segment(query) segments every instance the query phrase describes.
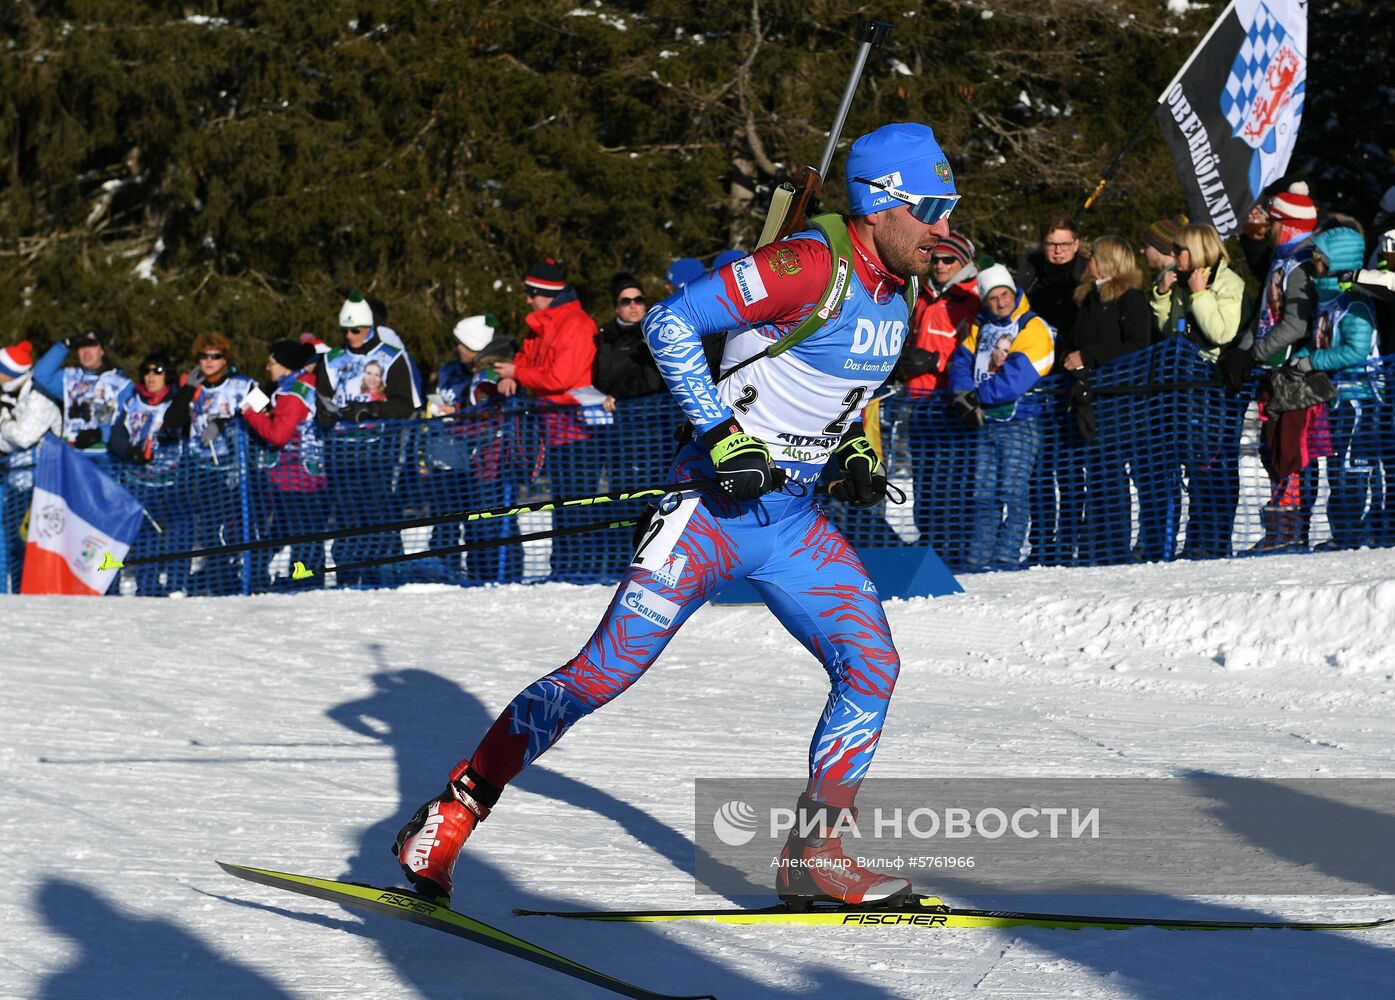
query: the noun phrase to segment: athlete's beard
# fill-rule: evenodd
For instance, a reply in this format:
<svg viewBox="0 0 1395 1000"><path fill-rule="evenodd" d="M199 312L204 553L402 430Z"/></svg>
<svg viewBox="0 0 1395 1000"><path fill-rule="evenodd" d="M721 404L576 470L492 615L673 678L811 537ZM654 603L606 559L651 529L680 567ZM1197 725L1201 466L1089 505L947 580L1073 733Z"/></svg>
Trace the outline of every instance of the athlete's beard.
<svg viewBox="0 0 1395 1000"><path fill-rule="evenodd" d="M932 266L928 252L939 243L939 238L932 233L922 231L920 235L913 235L902 229L884 225L873 229L873 243L881 262L889 272L904 280L914 277L923 281L931 274Z"/></svg>

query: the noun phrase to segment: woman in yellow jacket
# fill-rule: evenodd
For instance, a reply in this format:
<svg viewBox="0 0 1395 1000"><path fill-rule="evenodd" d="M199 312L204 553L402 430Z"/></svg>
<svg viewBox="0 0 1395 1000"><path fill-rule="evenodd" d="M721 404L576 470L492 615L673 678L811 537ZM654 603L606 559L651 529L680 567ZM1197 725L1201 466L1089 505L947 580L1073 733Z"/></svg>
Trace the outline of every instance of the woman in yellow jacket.
<svg viewBox="0 0 1395 1000"><path fill-rule="evenodd" d="M1152 291L1152 306L1158 338L1181 337L1193 343L1207 360L1216 361L1220 348L1234 339L1241 327L1245 294L1244 280L1229 267L1228 256L1214 226L1190 225L1183 227L1173 248L1177 268L1162 272ZM1245 405L1217 390L1198 390L1188 413L1186 463L1188 506L1184 558L1223 558L1230 555L1235 513L1239 495L1239 438ZM1175 522L1180 512L1180 488L1168 490L1176 502L1161 506L1171 512L1161 520ZM1166 534L1171 526L1157 525ZM1140 522L1148 520L1140 510Z"/></svg>

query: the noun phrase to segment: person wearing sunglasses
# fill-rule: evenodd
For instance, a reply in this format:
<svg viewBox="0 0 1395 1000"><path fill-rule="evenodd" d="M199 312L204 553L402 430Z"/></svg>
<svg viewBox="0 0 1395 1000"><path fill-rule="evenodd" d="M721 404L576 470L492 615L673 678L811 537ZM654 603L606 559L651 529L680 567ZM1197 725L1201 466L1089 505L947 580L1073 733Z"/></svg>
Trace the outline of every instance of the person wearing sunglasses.
<svg viewBox="0 0 1395 1000"><path fill-rule="evenodd" d="M411 418L421 401L410 357L397 332L379 325L372 306L361 293L353 291L341 306L338 321L344 345L315 358L316 387L322 404L316 416L327 429L339 419L355 423L374 420ZM382 377L380 394L364 384L368 363L377 361ZM363 435L359 440L369 440L371 436Z"/></svg>
<svg viewBox="0 0 1395 1000"><path fill-rule="evenodd" d="M573 391L590 386L596 349L597 325L584 309L577 292L553 258L547 258L524 271L523 286L526 311L522 344L513 359L493 362L500 394L509 397L522 390L538 400L545 447L543 470L555 496L570 497L583 495L595 480L583 445L591 436ZM552 579L574 582L593 582L596 572L588 556L591 542L581 535L566 535L553 538L549 560ZM552 527L557 530L576 526L591 519L585 507L565 507L552 512Z"/></svg>
<svg viewBox="0 0 1395 1000"><path fill-rule="evenodd" d="M123 397L121 416L113 428L108 449L111 455L135 465L121 480L146 510L147 518L137 542L143 554L179 551L191 547L189 500L181 494L177 484L182 432L179 427L165 421L179 388L176 368L164 353L147 353L137 368L133 391ZM187 561L144 564L131 569L139 596L164 596L187 588L189 565ZM158 533L150 524L159 525Z"/></svg>
<svg viewBox="0 0 1395 1000"><path fill-rule="evenodd" d="M861 425L861 408L890 376L906 338L915 283L929 275L934 248L950 234L948 216L959 200L950 163L927 125L895 122L854 141L844 171L851 216L817 215L809 228L695 279L648 311L641 329L661 375L693 431L672 465L671 480L700 482L662 497L602 619L578 654L516 695L473 753L450 772L446 788L409 818L394 843L400 865L420 892L449 896L455 859L476 826L498 806L504 787L578 722L617 697L647 672L690 616L729 585L748 578L776 616L826 670L830 688L807 754L761 765L809 775L794 832L780 851L775 890L787 899L871 903L909 894L910 881L876 870L845 853L838 835L876 751L900 664L882 604L860 558L816 502L814 488L830 465L839 497L869 507L883 499L887 481L880 457ZM711 375L701 341L727 333L721 374ZM707 741L722 741L720 719L703 720ZM793 680L781 677L770 686L772 705ZM757 749L749 747L731 762L738 771ZM787 673L813 666L790 663Z"/></svg>
<svg viewBox="0 0 1395 1000"><path fill-rule="evenodd" d="M910 337L892 377L902 382L914 403L910 416L911 460L914 489L914 519L920 543L929 545L948 565L957 565L960 555L956 526L942 516L943 511L962 507L965 473L957 448L945 448L942 408L928 402L929 397L945 390L948 363L980 308L974 245L965 234L953 231L933 249L930 276L922 285L912 315Z"/></svg>
<svg viewBox="0 0 1395 1000"><path fill-rule="evenodd" d="M662 391L665 385L642 334L641 325L647 310L647 300L639 280L632 275L622 272L613 276L610 285L615 317L599 328L596 339L597 350L592 369L592 384L607 397L604 405L608 412L615 413L617 401Z"/></svg>
<svg viewBox="0 0 1395 1000"><path fill-rule="evenodd" d="M639 485L662 481L668 470L668 460L671 456L671 428L665 421L652 419L655 409L647 405L626 403L665 390L665 384L641 331L648 304L640 279L624 271L611 277L610 290L615 316L600 327L596 337L597 354L592 369L592 385L604 397L601 404L605 414L616 415L592 427L592 472L598 477L606 475L613 486ZM633 548L627 532L612 531L593 534L597 550L597 564L613 578L623 572Z"/></svg>
<svg viewBox="0 0 1395 1000"><path fill-rule="evenodd" d="M217 547L241 536L242 512L233 425L238 419L242 402L257 383L237 370L231 341L220 332L206 332L196 336L191 351L197 366L177 392L163 418L163 431L185 437L178 484L184 502L193 510L193 542L196 547ZM242 561L238 555L205 558L202 569L190 576L187 591L191 595L235 592L240 586Z"/></svg>
<svg viewBox="0 0 1395 1000"><path fill-rule="evenodd" d="M1183 225L1167 249L1175 264L1174 269L1160 274L1150 292L1156 339L1178 337L1188 340L1203 357L1212 362L1239 333L1247 294L1243 279L1230 266L1228 254L1217 230L1211 225ZM1231 539L1240 487L1240 440L1244 408L1231 405L1209 405L1192 411L1184 426L1188 439L1187 484L1188 498L1184 558L1223 558L1231 555ZM1140 547L1148 559L1164 559L1178 533L1178 520L1182 505L1182 477L1179 471L1166 476L1153 476L1158 488L1144 491L1139 501ZM1146 448L1139 456L1139 466L1146 466L1153 456Z"/></svg>
<svg viewBox="0 0 1395 1000"><path fill-rule="evenodd" d="M1159 275L1151 290L1151 303L1157 337L1181 336L1197 345L1211 362L1217 359L1220 348L1232 341L1239 333L1246 293L1244 281L1229 265L1229 255L1216 229L1209 225L1187 225L1178 229L1169 251L1175 266Z"/></svg>
<svg viewBox="0 0 1395 1000"><path fill-rule="evenodd" d="M178 383L172 363L162 353L147 354L138 367L132 392L123 399L121 417L113 429L108 449L112 454L129 462L145 465L153 464L163 469L172 469L178 458L178 431L165 426L165 417L175 397Z"/></svg>
<svg viewBox="0 0 1395 1000"><path fill-rule="evenodd" d="M187 430L190 443L189 454L195 461L221 467L231 465L232 445L224 430L238 415L243 399L256 383L252 378L236 371L231 341L223 333L207 332L197 336L192 347L196 368L182 388L178 390L164 421L166 427L176 427Z"/></svg>

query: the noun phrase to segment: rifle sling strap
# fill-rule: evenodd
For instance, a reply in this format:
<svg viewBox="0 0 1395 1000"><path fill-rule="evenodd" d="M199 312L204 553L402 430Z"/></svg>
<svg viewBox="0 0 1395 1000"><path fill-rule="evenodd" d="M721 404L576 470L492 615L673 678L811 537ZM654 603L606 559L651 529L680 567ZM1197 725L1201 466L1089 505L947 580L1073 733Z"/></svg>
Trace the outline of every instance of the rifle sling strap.
<svg viewBox="0 0 1395 1000"><path fill-rule="evenodd" d="M719 382L762 357L775 357L789 350L815 333L838 311L847 295L849 282L853 280L854 252L845 217L835 213L824 213L809 219L810 226L823 236L829 247L833 262L828 283L818 301L818 305L791 331L775 343L746 359L719 377ZM913 310L918 291L918 283L912 279L906 282L903 293L907 303L908 315Z"/></svg>

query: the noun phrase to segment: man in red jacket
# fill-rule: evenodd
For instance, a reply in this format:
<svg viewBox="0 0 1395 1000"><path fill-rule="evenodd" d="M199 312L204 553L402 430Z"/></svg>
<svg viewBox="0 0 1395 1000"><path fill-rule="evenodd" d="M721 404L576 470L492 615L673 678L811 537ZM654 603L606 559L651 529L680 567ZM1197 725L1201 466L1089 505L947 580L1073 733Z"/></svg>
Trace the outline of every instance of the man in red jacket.
<svg viewBox="0 0 1395 1000"><path fill-rule="evenodd" d="M976 283L977 269L974 262L975 248L971 241L959 232L951 231L948 237L935 246L931 256L932 271L929 279L923 284L911 319L911 335L898 367L898 373L904 377L907 391L912 396L927 395L942 387L950 358L980 309L980 302Z"/></svg>
<svg viewBox="0 0 1395 1000"><path fill-rule="evenodd" d="M494 369L500 376L499 393L512 396L521 387L546 402L575 405L577 401L570 394L571 390L591 384L591 371L595 353L596 324L584 311L574 288L568 284L554 261L550 258L528 269L524 281L525 296L530 312L525 318L528 330L520 350L512 361L494 363Z"/></svg>
<svg viewBox="0 0 1395 1000"><path fill-rule="evenodd" d="M966 334L981 305L976 282L975 247L966 235L953 230L932 250L930 278L923 284L912 315L911 332L894 376L904 379L907 392L914 400L912 415L911 458L914 493L914 520L921 540L952 566L957 561L955 521L946 512L965 509L967 470L958 467L955 447L946 447L944 408L926 398L946 388L949 359Z"/></svg>
<svg viewBox="0 0 1395 1000"><path fill-rule="evenodd" d="M492 366L500 378L498 389L503 396L512 396L522 387L544 404L542 418L546 453L543 470L553 497L575 497L595 491L596 483L585 449L575 446L589 437L571 391L591 385L597 325L584 311L574 288L568 284L554 260L550 258L527 269L523 287L530 312L524 317L528 329L519 352L512 361L499 361ZM553 580L591 581L594 573L585 556L587 546L585 536L563 536L552 539L551 571ZM587 507L559 509L553 512L553 529L567 528L587 520Z"/></svg>

